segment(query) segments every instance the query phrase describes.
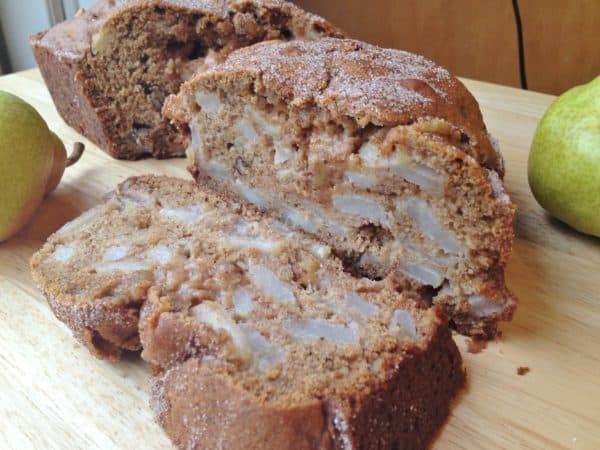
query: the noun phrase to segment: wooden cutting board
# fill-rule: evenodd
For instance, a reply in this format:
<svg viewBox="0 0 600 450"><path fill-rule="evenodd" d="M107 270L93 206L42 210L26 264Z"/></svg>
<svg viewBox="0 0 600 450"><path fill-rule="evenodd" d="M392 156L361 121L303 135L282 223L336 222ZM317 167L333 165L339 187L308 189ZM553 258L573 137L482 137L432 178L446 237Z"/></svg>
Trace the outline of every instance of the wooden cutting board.
<svg viewBox="0 0 600 450"><path fill-rule="evenodd" d="M514 252L507 270L508 285L521 300L513 322L503 326L504 336L477 355L466 352L466 338L455 336L464 358L469 382L433 448L497 449L554 448L600 449L600 239L582 236L546 216L530 194L526 178L527 154L535 126L553 97L480 82L464 80L480 102L489 130L499 139L507 163L506 187L518 206ZM53 231L96 203L119 182L131 175L153 172L188 177L183 160L125 162L113 160L84 139L88 149L79 163L67 171L59 188L42 205L31 223L17 237L0 245L0 448L86 448L169 448L169 442L153 420L148 405L150 369L135 354L116 364L97 360L72 338L68 329L56 320L30 278L28 262L31 255ZM83 139L60 120L37 70L0 77L0 89L15 93L32 103L67 144ZM519 377L517 367L529 367L531 372Z"/></svg>

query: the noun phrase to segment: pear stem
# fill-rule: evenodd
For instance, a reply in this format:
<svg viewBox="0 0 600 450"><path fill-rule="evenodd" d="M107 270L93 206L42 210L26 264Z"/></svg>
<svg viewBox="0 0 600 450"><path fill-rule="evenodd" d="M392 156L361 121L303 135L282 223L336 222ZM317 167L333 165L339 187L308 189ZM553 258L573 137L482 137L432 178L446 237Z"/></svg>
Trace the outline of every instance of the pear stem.
<svg viewBox="0 0 600 450"><path fill-rule="evenodd" d="M65 167L68 167L76 163L81 157L85 149L85 147L83 143L79 142L75 142L73 146L73 150L66 160Z"/></svg>

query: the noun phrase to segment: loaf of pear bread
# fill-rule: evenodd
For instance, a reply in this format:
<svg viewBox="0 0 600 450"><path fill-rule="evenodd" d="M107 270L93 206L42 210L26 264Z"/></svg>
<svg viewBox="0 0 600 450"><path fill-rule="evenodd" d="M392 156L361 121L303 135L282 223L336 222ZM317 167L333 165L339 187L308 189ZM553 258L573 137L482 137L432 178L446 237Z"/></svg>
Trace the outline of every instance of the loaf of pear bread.
<svg viewBox="0 0 600 450"><path fill-rule="evenodd" d="M211 68L183 84L178 95L167 98L163 112L191 134L188 150L191 172L199 183L257 206L292 227L313 234L332 248L352 273L378 280L390 274L412 284L434 303L442 305L459 333L489 338L496 334L498 321L510 319L516 304L504 281L504 269L512 248L514 207L503 186L503 160L485 126L477 103L461 82L426 58L398 50L384 49L357 41L326 38L317 41L267 42L233 52L226 61Z"/></svg>
<svg viewBox="0 0 600 450"><path fill-rule="evenodd" d="M378 281L349 275L331 249L304 232L291 229L281 222L187 181L174 178L146 176L127 179L101 204L59 229L32 259L33 278L45 294L55 314L72 329L76 337L99 357L116 358L121 350L143 348L142 357L162 369L151 395L157 419L179 449L230 449L425 448L448 415L451 402L464 382L462 362L441 306L430 308L414 292L401 293L393 276Z"/></svg>
<svg viewBox="0 0 600 450"><path fill-rule="evenodd" d="M233 49L269 39L317 38L321 36L342 36L339 31L320 17L308 13L288 2L277 0L99 0L91 9L79 11L75 17L31 37L32 50L59 113L66 122L115 158L132 159L149 156L160 158L184 156L184 143L175 128L162 118L161 111L164 100L169 94L176 93L183 80L224 58Z"/></svg>

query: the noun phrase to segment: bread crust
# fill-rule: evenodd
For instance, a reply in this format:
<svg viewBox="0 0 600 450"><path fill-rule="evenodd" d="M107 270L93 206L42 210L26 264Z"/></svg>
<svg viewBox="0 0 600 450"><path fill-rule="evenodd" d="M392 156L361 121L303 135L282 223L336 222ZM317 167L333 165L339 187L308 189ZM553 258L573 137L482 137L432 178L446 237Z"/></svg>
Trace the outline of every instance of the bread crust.
<svg viewBox="0 0 600 450"><path fill-rule="evenodd" d="M72 332L74 337L86 347L97 358L115 361L119 359L123 351L139 351L141 347L138 328L139 316L139 309L144 299L125 305L116 305L108 303L89 302L68 304L61 294L55 295L49 294L47 290L45 295L52 310L56 317L66 325ZM36 283L41 284L40 278L33 278Z"/></svg>
<svg viewBox="0 0 600 450"><path fill-rule="evenodd" d="M258 403L251 395L234 385L230 381L203 368L197 359L190 359L181 365L175 367L158 379L152 390L151 405L157 420L177 447L188 449L212 449L217 448L264 449L268 448L287 449L328 449L333 447L328 433L321 402L316 399L303 405L288 408L271 406Z"/></svg>

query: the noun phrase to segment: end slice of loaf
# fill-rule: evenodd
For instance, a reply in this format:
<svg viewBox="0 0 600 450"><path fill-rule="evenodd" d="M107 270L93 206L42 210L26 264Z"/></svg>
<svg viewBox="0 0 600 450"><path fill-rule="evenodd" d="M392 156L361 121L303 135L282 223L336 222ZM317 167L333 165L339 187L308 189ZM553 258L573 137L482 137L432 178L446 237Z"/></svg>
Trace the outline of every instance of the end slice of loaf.
<svg viewBox="0 0 600 450"><path fill-rule="evenodd" d="M476 101L463 85L446 70L419 56L397 50L383 49L356 41L325 38L319 41L269 42L238 50L224 62L184 83L178 95L168 98L164 113L189 129L191 136L188 152L192 162L190 169L198 182L252 204L296 228L320 237L344 260L346 268L358 275L377 279L392 275L411 284L444 307L459 332L477 336L494 337L498 321L510 319L516 304L504 281L504 268L512 248L514 207L503 186L503 161L486 129Z"/></svg>
<svg viewBox="0 0 600 450"><path fill-rule="evenodd" d="M426 308L418 295L400 293L392 276L378 282L349 275L328 246L277 221L196 186L193 182L173 178L149 176L128 179L102 204L59 229L32 259L33 278L46 295L53 310L97 356L115 358L122 349L139 349L141 336L142 357L166 370L155 385L152 402L159 421L179 448L365 448L424 448L447 416L452 399L465 380L461 359L441 308Z"/></svg>
<svg viewBox="0 0 600 450"><path fill-rule="evenodd" d="M445 317L439 315L440 309L418 310L413 302L402 299L389 287L375 287L375 283L352 281L339 292L334 289L314 295L320 301L306 300L301 288L288 280L299 301L296 305L281 306L269 296L256 295L252 312L240 316L226 301L201 303L190 308L156 294L144 305L142 340L155 340L180 356L183 362L173 364L157 379L152 392L151 403L158 421L178 448L195 449L358 449L426 448L447 416L452 399L464 381L459 355L451 338Z"/></svg>
<svg viewBox="0 0 600 450"><path fill-rule="evenodd" d="M164 100L169 94L176 93L182 81L220 60L236 48L271 39L317 38L321 36L340 36L341 32L319 17L308 13L288 2L276 0L101 0L88 10L80 10L75 17L31 37L33 52L59 113L67 123L116 158L133 159L148 156L163 158L184 155L184 144L176 129L160 116Z"/></svg>

